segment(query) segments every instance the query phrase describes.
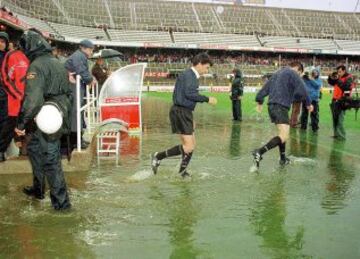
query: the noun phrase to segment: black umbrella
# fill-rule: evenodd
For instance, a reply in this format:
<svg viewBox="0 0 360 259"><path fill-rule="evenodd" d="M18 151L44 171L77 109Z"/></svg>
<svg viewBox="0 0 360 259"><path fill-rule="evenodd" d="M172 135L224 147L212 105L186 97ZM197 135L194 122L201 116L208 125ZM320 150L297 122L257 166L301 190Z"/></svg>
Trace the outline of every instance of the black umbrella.
<svg viewBox="0 0 360 259"><path fill-rule="evenodd" d="M123 58L123 54L120 52L113 49L101 49L101 50L95 53L94 53L92 58L94 59L98 58L102 58L106 59L118 57L119 58Z"/></svg>

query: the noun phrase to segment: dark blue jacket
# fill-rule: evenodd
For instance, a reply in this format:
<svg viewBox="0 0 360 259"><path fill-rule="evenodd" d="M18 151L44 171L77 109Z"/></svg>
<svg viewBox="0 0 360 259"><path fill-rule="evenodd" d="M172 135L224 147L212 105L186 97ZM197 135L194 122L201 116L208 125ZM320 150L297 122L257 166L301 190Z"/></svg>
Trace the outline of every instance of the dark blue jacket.
<svg viewBox="0 0 360 259"><path fill-rule="evenodd" d="M259 104L263 104L265 96L269 96L268 104L279 104L285 107L290 108L293 101L298 100L305 100L308 107L312 103L306 91L305 85L303 81L299 75L295 71L288 67L286 67L273 74L256 96L256 100Z"/></svg>
<svg viewBox="0 0 360 259"><path fill-rule="evenodd" d="M72 54L67 60L65 63L65 67L68 71L77 74L75 75L80 75L82 79L82 84L86 85L91 83L93 81L93 77L90 72L89 70L88 61L86 55L80 50L78 50Z"/></svg>
<svg viewBox="0 0 360 259"><path fill-rule="evenodd" d="M240 70L237 70L235 74L235 77L232 83L231 90L231 99L234 100L238 100L239 96L243 96L243 79L242 74Z"/></svg>
<svg viewBox="0 0 360 259"><path fill-rule="evenodd" d="M186 69L183 73L179 75L176 81L174 90L173 95L173 101L174 105L181 106L189 109L194 110L197 102L208 102L209 98L198 93L199 89L199 82L195 74L191 69Z"/></svg>

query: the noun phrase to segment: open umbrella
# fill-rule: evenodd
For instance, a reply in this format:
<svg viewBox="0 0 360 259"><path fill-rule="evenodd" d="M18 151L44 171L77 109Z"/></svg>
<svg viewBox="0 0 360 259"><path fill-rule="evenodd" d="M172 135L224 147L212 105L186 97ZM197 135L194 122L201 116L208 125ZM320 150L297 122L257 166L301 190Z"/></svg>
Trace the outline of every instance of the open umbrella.
<svg viewBox="0 0 360 259"><path fill-rule="evenodd" d="M119 58L123 58L123 54L120 52L113 49L101 49L101 50L95 53L94 53L92 58L94 59L98 58L102 58L106 59L118 57Z"/></svg>

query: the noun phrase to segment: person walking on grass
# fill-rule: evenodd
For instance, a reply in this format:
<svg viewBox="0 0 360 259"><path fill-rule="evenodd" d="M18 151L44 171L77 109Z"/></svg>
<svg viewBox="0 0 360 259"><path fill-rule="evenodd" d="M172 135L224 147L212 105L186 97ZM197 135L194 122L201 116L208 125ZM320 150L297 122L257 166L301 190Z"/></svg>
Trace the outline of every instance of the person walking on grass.
<svg viewBox="0 0 360 259"><path fill-rule="evenodd" d="M162 160L166 158L181 155L182 157L179 173L183 178L190 176L186 169L192 157L193 152L195 148L195 140L194 127L193 112L197 103L208 103L211 105L217 105L217 99L213 97L209 97L199 94L199 79L201 75L208 73L209 67L212 66L212 62L208 54L204 53L200 53L193 58L191 68L186 70L177 78L173 94L173 104L170 110L169 116L170 118L172 133L179 135L181 144L164 151L152 153L151 156L151 167L154 174L156 174Z"/></svg>
<svg viewBox="0 0 360 259"><path fill-rule="evenodd" d="M294 100L305 100L307 109L311 112L313 111L313 106L311 105L311 101L308 95L303 81L300 76L303 72L303 65L299 62L292 62L289 67L286 67L276 72L258 93L256 96L257 108L258 113L262 111L262 105L266 96L269 96L268 105L268 110L271 122L275 124L278 130L278 135L274 137L264 146L254 150L252 153L254 164L258 169L264 153L278 146L280 154L280 165L286 165L291 161L285 156L286 142L289 137L289 110Z"/></svg>

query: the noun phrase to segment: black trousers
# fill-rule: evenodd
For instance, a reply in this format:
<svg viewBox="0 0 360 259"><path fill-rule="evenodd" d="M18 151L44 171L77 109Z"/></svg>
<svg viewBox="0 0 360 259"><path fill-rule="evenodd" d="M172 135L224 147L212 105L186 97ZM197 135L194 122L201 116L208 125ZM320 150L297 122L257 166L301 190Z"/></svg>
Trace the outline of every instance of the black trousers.
<svg viewBox="0 0 360 259"><path fill-rule="evenodd" d="M0 86L0 132L6 121L8 116L8 112L7 97L6 93L3 93L3 91L5 90L1 89L2 87Z"/></svg>
<svg viewBox="0 0 360 259"><path fill-rule="evenodd" d="M28 146L28 153L33 172L33 187L37 193L44 194L45 190L45 177L49 185L51 202L54 209L65 209L71 206L68 194L67 188L61 163L60 144L60 140L49 140L39 129L33 134Z"/></svg>
<svg viewBox="0 0 360 259"><path fill-rule="evenodd" d="M313 105L314 109L312 113L310 113L310 116L312 131L316 132L319 128L319 105L318 101L312 101L311 104ZM307 129L308 122L309 112L306 106L306 104L304 101L302 104L301 123L301 129Z"/></svg>
<svg viewBox="0 0 360 259"><path fill-rule="evenodd" d="M5 152L14 137L15 133L14 131L16 126L17 121L17 117L7 117L7 118L4 122L4 124L2 128L0 130L0 152Z"/></svg>
<svg viewBox="0 0 360 259"><path fill-rule="evenodd" d="M236 120L242 120L242 115L241 100L232 100L232 105L233 119Z"/></svg>

